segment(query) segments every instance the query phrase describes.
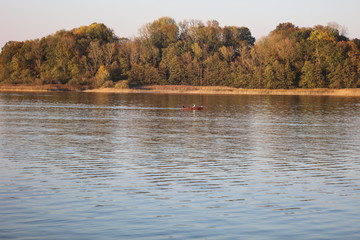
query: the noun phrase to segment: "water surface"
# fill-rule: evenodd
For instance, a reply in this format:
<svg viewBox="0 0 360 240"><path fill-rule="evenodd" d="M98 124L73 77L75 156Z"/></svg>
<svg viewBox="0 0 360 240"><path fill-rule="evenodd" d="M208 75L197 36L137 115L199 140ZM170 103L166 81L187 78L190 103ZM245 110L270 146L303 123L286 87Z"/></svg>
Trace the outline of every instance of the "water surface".
<svg viewBox="0 0 360 240"><path fill-rule="evenodd" d="M341 97L186 95L140 94L61 93L0 93L0 239L360 239L360 98ZM204 111L181 111L180 106L195 103L205 106Z"/></svg>

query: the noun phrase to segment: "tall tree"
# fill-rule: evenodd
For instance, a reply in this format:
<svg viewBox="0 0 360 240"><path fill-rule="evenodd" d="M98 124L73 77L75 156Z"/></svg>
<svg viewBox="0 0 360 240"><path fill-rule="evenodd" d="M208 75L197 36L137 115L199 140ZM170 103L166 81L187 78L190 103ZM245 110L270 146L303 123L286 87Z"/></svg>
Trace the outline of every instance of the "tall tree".
<svg viewBox="0 0 360 240"><path fill-rule="evenodd" d="M140 30L141 37L146 40L148 41L154 46L160 49L168 47L170 44L175 42L178 40L179 30L175 20L169 17L163 17L158 19L153 22L146 25Z"/></svg>

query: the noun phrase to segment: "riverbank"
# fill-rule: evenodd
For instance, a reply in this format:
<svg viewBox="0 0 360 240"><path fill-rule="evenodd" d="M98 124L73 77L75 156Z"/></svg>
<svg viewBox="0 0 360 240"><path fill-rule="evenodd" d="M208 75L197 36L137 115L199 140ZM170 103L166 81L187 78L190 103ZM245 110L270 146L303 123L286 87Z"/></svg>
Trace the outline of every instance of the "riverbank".
<svg viewBox="0 0 360 240"><path fill-rule="evenodd" d="M228 87L214 86L197 86L165 85L153 85L149 86L144 86L136 88L128 89L103 88L99 89L85 90L87 92L114 93L155 93L178 94L229 94L248 95L308 95L331 96L355 96L360 97L360 89L328 89L324 88L310 89L247 89L241 89Z"/></svg>
<svg viewBox="0 0 360 240"><path fill-rule="evenodd" d="M53 85L49 84L50 85L0 85L0 91L5 92L21 91L32 92L43 92L64 91L85 92L108 93L135 93L180 94L221 94L256 95L307 95L330 96L353 96L360 97L360 88L352 89L327 89L325 88L309 89L242 89L218 86L195 86L173 85L158 85L144 86L133 88L126 88L122 89L112 88L88 89L86 87L63 85L57 84Z"/></svg>
<svg viewBox="0 0 360 240"><path fill-rule="evenodd" d="M76 92L84 91L89 88L86 87L57 84L36 85L21 84L17 85L7 84L0 84L0 92L52 92L56 91L61 92L71 92L69 91Z"/></svg>

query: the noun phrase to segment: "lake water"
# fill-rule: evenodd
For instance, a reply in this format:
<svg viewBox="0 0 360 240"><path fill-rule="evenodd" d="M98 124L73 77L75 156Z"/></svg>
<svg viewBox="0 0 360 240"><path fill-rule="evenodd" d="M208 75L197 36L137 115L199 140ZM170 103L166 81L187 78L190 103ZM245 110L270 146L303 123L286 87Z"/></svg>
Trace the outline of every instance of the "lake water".
<svg viewBox="0 0 360 240"><path fill-rule="evenodd" d="M360 239L360 98L308 96L250 96L80 93L0 93L0 239ZM194 103L205 106L203 111L181 111L180 106Z"/></svg>

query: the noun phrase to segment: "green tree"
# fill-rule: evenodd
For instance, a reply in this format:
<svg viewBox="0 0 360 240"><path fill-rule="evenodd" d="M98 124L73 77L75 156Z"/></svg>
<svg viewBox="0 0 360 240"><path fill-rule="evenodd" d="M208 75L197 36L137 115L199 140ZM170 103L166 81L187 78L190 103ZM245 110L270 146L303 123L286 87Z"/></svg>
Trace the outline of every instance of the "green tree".
<svg viewBox="0 0 360 240"><path fill-rule="evenodd" d="M302 69L302 74L301 79L299 83L299 86L305 88L319 88L325 87L325 79L323 71L319 63L313 63L309 61L306 61Z"/></svg>
<svg viewBox="0 0 360 240"><path fill-rule="evenodd" d="M222 34L223 42L224 46L230 47L230 46L234 48L234 49L238 49L242 47L249 47L249 48L253 46L255 42L255 39L251 34L250 30L246 27L227 26L222 29Z"/></svg>
<svg viewBox="0 0 360 240"><path fill-rule="evenodd" d="M94 23L88 26L84 26L77 28L73 29L70 33L76 36L80 39L87 39L90 41L100 41L103 43L117 42L119 39L114 33L112 29L108 28L107 26L102 23Z"/></svg>
<svg viewBox="0 0 360 240"><path fill-rule="evenodd" d="M213 55L222 45L222 30L219 25L219 24L216 20L212 20L207 22L207 26L200 25L196 30L193 37L195 40L203 50L205 54L209 56Z"/></svg>
<svg viewBox="0 0 360 240"><path fill-rule="evenodd" d="M232 82L229 73L230 68L227 62L220 59L219 55L220 54L216 53L214 55L209 57L205 62L205 70L204 75L205 81L205 85L215 86L222 85L227 86L231 86Z"/></svg>
<svg viewBox="0 0 360 240"><path fill-rule="evenodd" d="M108 79L109 81L111 76L110 74L107 70L105 66L103 65L101 65L98 70L95 76L94 87L98 88L102 86Z"/></svg>
<svg viewBox="0 0 360 240"><path fill-rule="evenodd" d="M158 19L153 22L146 25L142 28L140 32L142 37L145 41L149 41L152 45L160 49L168 47L170 44L176 42L178 39L179 30L175 20L169 17L163 17Z"/></svg>

